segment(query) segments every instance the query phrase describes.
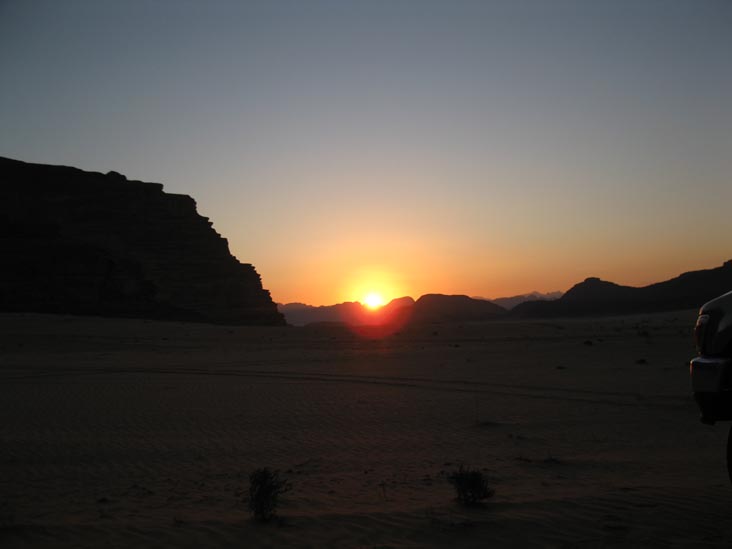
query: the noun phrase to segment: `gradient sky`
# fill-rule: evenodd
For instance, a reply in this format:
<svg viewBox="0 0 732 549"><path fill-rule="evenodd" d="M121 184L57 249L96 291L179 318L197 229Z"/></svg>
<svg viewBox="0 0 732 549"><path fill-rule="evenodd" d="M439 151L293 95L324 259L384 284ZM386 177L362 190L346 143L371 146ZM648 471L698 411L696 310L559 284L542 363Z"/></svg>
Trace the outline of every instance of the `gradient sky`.
<svg viewBox="0 0 732 549"><path fill-rule="evenodd" d="M732 4L729 0L495 1L280 1L245 2L0 0L0 155L35 162L69 165L163 183L167 192L191 194L241 261L254 263L275 300L325 304L362 298L369 289L383 292L386 298L435 292L495 297L536 290L563 290L590 275L636 286L668 278L686 270L715 267L732 257Z"/></svg>

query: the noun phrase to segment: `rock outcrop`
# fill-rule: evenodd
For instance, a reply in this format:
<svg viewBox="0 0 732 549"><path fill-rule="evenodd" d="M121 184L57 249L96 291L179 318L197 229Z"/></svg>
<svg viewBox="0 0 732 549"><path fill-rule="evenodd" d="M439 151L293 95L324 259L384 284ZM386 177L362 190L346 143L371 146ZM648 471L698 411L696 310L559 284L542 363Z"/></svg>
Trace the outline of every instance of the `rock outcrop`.
<svg viewBox="0 0 732 549"><path fill-rule="evenodd" d="M161 184L132 181L115 172L104 174L67 167L35 164L0 158L0 252L3 258L0 273L0 310L188 320L229 324L285 324L253 265L240 263L229 251L227 241L214 230L210 221L197 213L195 201L190 196L165 193Z"/></svg>

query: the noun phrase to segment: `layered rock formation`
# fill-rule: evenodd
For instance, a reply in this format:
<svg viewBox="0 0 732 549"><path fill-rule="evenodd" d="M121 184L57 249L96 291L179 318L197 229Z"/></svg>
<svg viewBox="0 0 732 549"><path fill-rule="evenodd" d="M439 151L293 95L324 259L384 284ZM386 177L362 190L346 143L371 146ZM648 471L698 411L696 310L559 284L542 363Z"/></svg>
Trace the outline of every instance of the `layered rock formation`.
<svg viewBox="0 0 732 549"><path fill-rule="evenodd" d="M227 241L214 230L210 221L197 213L195 201L189 196L164 193L162 184L130 181L120 174L87 172L68 167L41 165L0 158L0 250L3 258L0 273L0 310L179 319L232 324L284 324L283 319L252 265L240 263L229 251Z"/></svg>

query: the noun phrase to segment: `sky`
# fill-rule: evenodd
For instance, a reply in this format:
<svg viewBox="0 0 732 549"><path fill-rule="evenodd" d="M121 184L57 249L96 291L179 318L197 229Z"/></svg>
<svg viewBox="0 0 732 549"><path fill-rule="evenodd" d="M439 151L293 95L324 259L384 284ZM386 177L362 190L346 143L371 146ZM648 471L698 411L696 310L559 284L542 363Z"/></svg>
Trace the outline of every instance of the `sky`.
<svg viewBox="0 0 732 549"><path fill-rule="evenodd" d="M691 270L716 267L732 257L732 2L727 0L343 1L212 1L0 0L0 156L104 172L114 170L131 178L163 183L167 192L190 194L240 261L254 264L275 301L325 304L362 299L371 291L385 298L436 293L497 297L533 291L565 290L590 275L629 285L645 285Z"/></svg>

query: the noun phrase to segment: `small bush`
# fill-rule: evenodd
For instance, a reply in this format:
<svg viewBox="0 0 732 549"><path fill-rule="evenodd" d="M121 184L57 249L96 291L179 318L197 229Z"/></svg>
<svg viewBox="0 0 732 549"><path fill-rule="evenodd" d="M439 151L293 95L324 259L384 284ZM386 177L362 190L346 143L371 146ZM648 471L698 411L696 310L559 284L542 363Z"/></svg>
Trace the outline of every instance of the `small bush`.
<svg viewBox="0 0 732 549"><path fill-rule="evenodd" d="M275 515L279 496L289 491L292 487L290 483L284 478L280 478L279 471L273 471L267 468L264 468L256 470L249 475L250 486L249 491L249 509L255 519L262 522L268 521Z"/></svg>
<svg viewBox="0 0 732 549"><path fill-rule="evenodd" d="M453 485L456 491L458 501L465 505L473 505L492 496L494 492L488 485L487 479L484 473L477 469L473 469L465 468L461 465L459 469L451 473L448 477L449 482Z"/></svg>

